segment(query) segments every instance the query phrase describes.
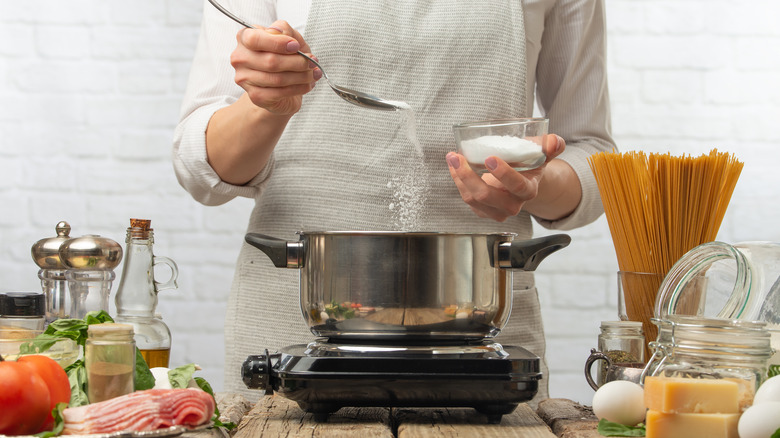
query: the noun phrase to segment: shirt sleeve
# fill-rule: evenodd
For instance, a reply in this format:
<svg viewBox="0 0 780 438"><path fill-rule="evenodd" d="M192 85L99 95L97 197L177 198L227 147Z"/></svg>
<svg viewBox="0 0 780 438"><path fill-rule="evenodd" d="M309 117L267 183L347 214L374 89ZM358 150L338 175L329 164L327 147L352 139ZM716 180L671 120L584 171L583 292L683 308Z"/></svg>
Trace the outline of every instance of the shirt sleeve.
<svg viewBox="0 0 780 438"><path fill-rule="evenodd" d="M210 165L207 160L205 133L211 117L216 111L233 103L239 98L243 91L234 81L235 73L230 63L230 54L236 46L236 36L241 26L226 17L204 0L202 23L188 82L180 112L180 119L174 133L172 157L174 171L179 182L197 201L207 205L220 205L236 197L254 197L273 166L269 165L247 184L238 186L223 182ZM274 2L270 0L247 2L220 0L227 10L241 10L248 21L266 26L276 20Z"/></svg>
<svg viewBox="0 0 780 438"><path fill-rule="evenodd" d="M535 218L538 223L548 229L568 230L588 224L596 220L603 212L603 207L594 176L588 164L588 157L593 154L616 149L611 133L609 98L607 83L605 14L603 0L559 0L547 11L536 72L536 87L537 105L550 121L549 130L565 139L567 146L565 152L558 157L571 165L579 178L582 188L582 197L580 203L573 213L559 220L552 221Z"/></svg>

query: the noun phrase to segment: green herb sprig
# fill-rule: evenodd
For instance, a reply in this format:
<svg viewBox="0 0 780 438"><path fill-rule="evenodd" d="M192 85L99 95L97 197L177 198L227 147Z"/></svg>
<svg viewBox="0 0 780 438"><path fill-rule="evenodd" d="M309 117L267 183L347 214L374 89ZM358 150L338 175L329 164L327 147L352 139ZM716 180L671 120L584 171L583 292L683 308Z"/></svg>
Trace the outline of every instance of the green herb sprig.
<svg viewBox="0 0 780 438"><path fill-rule="evenodd" d="M646 436L645 425L641 423L636 426L626 426L621 424L608 421L605 419L601 419L598 424L597 430L602 436L613 437L642 437Z"/></svg>

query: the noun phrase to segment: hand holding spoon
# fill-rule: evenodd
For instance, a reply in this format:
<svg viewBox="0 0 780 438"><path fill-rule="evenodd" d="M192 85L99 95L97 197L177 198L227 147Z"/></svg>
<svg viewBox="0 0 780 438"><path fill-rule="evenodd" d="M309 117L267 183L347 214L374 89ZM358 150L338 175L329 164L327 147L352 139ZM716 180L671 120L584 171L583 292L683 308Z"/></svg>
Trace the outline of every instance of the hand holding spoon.
<svg viewBox="0 0 780 438"><path fill-rule="evenodd" d="M405 110L411 108L404 102L387 100L368 94L337 85L330 80L324 69L320 66L318 62L300 51L297 53L315 64L322 72L323 76L332 90L343 99L353 104L363 107L382 110ZM242 20L224 8L215 0L208 0L215 8L231 19L247 28L255 29L257 28Z"/></svg>

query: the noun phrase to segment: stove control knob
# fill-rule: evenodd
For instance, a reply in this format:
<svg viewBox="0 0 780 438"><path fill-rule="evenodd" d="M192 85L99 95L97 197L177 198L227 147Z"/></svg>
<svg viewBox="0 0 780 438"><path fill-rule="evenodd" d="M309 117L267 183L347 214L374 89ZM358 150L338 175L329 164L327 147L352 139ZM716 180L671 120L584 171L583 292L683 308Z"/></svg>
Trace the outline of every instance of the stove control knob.
<svg viewBox="0 0 780 438"><path fill-rule="evenodd" d="M270 384L270 380L273 366L272 359L276 362L280 355L278 354L269 354L267 349L264 355L249 355L243 364L241 372L243 381L248 388L265 390L267 394L272 394L274 389Z"/></svg>

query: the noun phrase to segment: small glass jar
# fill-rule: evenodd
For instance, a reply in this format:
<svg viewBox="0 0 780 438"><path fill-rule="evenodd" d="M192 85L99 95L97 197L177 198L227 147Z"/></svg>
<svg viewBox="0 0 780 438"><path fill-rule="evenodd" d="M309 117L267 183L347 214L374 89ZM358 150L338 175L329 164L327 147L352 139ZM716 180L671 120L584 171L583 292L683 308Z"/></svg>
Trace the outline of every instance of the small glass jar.
<svg viewBox="0 0 780 438"><path fill-rule="evenodd" d="M636 366L645 361L645 339L642 327L642 323L637 321L602 321L600 328L601 332L598 336L598 351L605 355L610 361L604 361L597 371L597 378L598 386L604 385L608 367L612 365L624 366L625 365Z"/></svg>
<svg viewBox="0 0 780 438"><path fill-rule="evenodd" d="M88 327L88 338L85 345L85 365L87 373L87 396L90 403L95 403L133 392L136 353L133 326L128 324L105 323L101 324L93 324Z"/></svg>
<svg viewBox="0 0 780 438"><path fill-rule="evenodd" d="M39 292L5 292L0 295L0 328L5 334L13 330L22 334L29 333L39 333L44 329L46 306L46 298L44 294ZM35 335L30 336L17 336L20 337L34 337Z"/></svg>
<svg viewBox="0 0 780 438"><path fill-rule="evenodd" d="M598 350L610 357L613 363L643 363L645 360L645 339L641 322L635 321L602 321L600 328L601 332L598 336Z"/></svg>
<svg viewBox="0 0 780 438"><path fill-rule="evenodd" d="M750 405L757 388L767 377L768 362L773 353L770 341L770 335L765 322L733 320L695 316L670 315L664 320L653 319L659 330L658 339L650 344L655 353L647 365L646 375L711 379L733 379L742 387L740 404L743 408Z"/></svg>

